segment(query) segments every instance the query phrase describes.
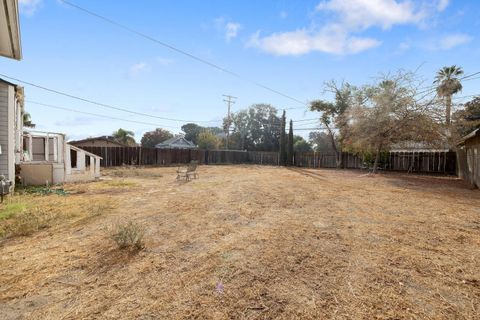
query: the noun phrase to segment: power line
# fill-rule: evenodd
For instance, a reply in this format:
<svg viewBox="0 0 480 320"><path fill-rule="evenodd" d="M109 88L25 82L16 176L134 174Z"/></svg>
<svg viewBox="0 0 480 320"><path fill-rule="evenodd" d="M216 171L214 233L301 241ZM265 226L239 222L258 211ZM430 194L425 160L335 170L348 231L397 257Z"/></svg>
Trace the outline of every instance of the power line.
<svg viewBox="0 0 480 320"><path fill-rule="evenodd" d="M104 115L93 113L78 110L59 106L52 105L34 101L29 100L25 100L25 102L45 107L72 112L88 115L105 118L107 119L114 120L122 121L139 124L149 125L157 127L166 127L173 128L177 129L177 127L152 123L139 121L131 120Z"/></svg>
<svg viewBox="0 0 480 320"><path fill-rule="evenodd" d="M211 121L203 120L187 120L171 118L162 117L140 112L134 111L128 109L107 104L99 102L94 101L90 99L85 98L53 89L52 89L36 84L22 80L4 74L0 74L1 77L7 78L20 83L38 88L46 91L78 100L85 102L102 107L120 111L137 115L153 118L170 121L185 122L191 122L206 123L218 122L220 121L209 120Z"/></svg>
<svg viewBox="0 0 480 320"><path fill-rule="evenodd" d="M282 110L289 110L300 109L304 109L309 107L308 106L305 102L305 106L299 107L292 107L282 108ZM307 111L311 111L308 109L307 109Z"/></svg>
<svg viewBox="0 0 480 320"><path fill-rule="evenodd" d="M104 16L82 7L69 1L64 0L60 0L61 2L85 13L89 15L113 25L131 33L174 51L206 65L231 75L237 78L251 83L257 86L291 100L305 105L305 102L262 84L258 82L253 81L243 77L237 73L212 62L206 60L184 50L178 48L172 45L157 39L151 36L118 22Z"/></svg>
<svg viewBox="0 0 480 320"><path fill-rule="evenodd" d="M227 99L223 99L223 101L227 103L228 109L227 113L226 134L227 137L225 143L227 151L229 148L229 137L231 121L231 105L234 104L235 104L235 99L237 99L238 98L230 95L221 95Z"/></svg>
<svg viewBox="0 0 480 320"><path fill-rule="evenodd" d="M461 80L469 78L476 75L480 74L480 70L479 72L476 72L472 74L464 76L465 77L460 78Z"/></svg>
<svg viewBox="0 0 480 320"><path fill-rule="evenodd" d="M295 122L301 122L315 120L319 120L319 118L311 118L309 119L294 120L292 121Z"/></svg>
<svg viewBox="0 0 480 320"><path fill-rule="evenodd" d="M475 72L471 74L469 74L459 78L459 80L469 81L473 80L480 79L480 77L478 77L470 78L479 74L480 74L480 70L479 72ZM436 89L437 85L434 84L434 85L427 86L419 88L417 88L421 90L425 89L429 89L423 92L425 92L429 91L431 89ZM420 93L417 94L421 94L421 91Z"/></svg>
<svg viewBox="0 0 480 320"><path fill-rule="evenodd" d="M318 125L319 123L319 121L314 121L316 122L310 122L298 124L294 125L298 128L299 127L311 126L314 125Z"/></svg>
<svg viewBox="0 0 480 320"><path fill-rule="evenodd" d="M321 130L325 130L328 128L324 127L318 127L314 128L296 128L298 129L293 128L293 131L306 131ZM336 128L332 128L330 129L334 129Z"/></svg>

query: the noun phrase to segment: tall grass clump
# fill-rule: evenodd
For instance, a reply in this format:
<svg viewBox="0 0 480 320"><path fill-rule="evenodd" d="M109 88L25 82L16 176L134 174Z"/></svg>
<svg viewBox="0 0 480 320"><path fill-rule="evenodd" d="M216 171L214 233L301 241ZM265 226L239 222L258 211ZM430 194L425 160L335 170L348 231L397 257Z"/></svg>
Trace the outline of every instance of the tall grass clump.
<svg viewBox="0 0 480 320"><path fill-rule="evenodd" d="M119 249L125 249L137 251L142 249L145 247L144 242L144 238L146 230L145 227L140 224L130 221L125 223L118 224L112 228L110 233L110 237L114 240L117 245Z"/></svg>

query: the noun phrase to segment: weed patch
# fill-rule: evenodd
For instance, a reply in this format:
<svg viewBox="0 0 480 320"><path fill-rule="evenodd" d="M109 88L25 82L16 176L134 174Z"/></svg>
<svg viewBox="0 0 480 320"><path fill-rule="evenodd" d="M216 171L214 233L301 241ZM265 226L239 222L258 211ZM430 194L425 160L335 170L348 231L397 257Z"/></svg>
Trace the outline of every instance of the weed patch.
<svg viewBox="0 0 480 320"><path fill-rule="evenodd" d="M140 224L130 221L128 223L118 224L111 229L110 233L110 237L114 240L117 245L119 249L127 249L137 251L143 249L144 245L145 227Z"/></svg>
<svg viewBox="0 0 480 320"><path fill-rule="evenodd" d="M8 203L10 204L6 204L4 208L0 210L0 220L7 219L13 217L18 214L23 212L27 207L27 205L23 203Z"/></svg>

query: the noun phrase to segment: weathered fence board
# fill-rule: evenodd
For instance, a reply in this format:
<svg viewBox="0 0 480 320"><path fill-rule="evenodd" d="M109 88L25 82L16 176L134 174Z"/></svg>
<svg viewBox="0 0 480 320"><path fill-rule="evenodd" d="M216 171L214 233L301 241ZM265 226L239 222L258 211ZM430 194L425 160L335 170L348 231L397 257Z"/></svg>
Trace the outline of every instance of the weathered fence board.
<svg viewBox="0 0 480 320"><path fill-rule="evenodd" d="M193 160L197 161L201 164L240 164L279 165L279 152L273 152L222 150L199 150L177 149L161 149L137 147L82 147L87 151L102 157L101 166L108 167L126 165L167 165L186 164ZM424 173L440 173L455 174L456 166L456 157L455 152L396 152L388 154L387 161L383 165L385 170ZM304 152L295 154L294 165L299 167L314 168L336 168L336 157L335 153ZM342 163L341 168L352 169L359 169L365 166L361 156L348 153L342 153Z"/></svg>

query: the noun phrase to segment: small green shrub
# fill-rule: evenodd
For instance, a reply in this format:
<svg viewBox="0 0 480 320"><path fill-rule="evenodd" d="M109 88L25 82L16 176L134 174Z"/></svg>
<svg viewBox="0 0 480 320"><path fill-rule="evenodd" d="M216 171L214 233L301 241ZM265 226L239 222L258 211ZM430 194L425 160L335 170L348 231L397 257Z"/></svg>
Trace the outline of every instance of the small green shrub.
<svg viewBox="0 0 480 320"><path fill-rule="evenodd" d="M18 214L23 212L27 207L27 205L23 203L8 203L10 204L6 204L4 208L0 210L0 220L7 219L13 217Z"/></svg>
<svg viewBox="0 0 480 320"><path fill-rule="evenodd" d="M117 225L112 229L110 237L116 242L117 246L121 249L140 250L144 248L144 241L143 241L145 234L145 227L135 222L130 221L127 223Z"/></svg>
<svg viewBox="0 0 480 320"><path fill-rule="evenodd" d="M35 209L29 210L15 216L15 218L11 219L10 223L2 226L0 226L0 237L20 236L24 236L29 235L41 229L47 228L49 225L50 216L37 208Z"/></svg>

